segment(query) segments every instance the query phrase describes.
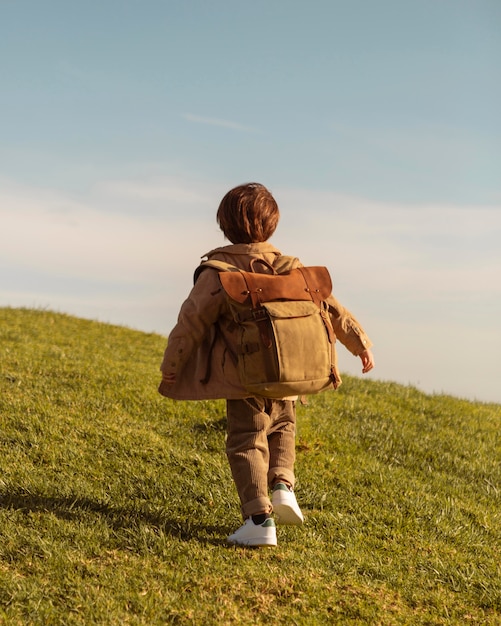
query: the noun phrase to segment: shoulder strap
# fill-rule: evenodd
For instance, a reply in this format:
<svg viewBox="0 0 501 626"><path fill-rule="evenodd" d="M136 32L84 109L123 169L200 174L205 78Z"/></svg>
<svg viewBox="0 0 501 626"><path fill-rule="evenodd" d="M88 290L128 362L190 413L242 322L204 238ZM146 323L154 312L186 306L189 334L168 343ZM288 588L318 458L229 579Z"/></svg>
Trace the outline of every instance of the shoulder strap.
<svg viewBox="0 0 501 626"><path fill-rule="evenodd" d="M222 271L224 272L228 271L232 272L236 271L240 271L237 267L231 264L222 261L214 260L208 260L206 261L202 261L196 269L194 273L194 283L196 282L203 270L210 267L220 272Z"/></svg>
<svg viewBox="0 0 501 626"><path fill-rule="evenodd" d="M300 265L300 260L296 257L283 255L279 255L273 264L274 270L279 274L285 273L290 271L296 268Z"/></svg>
<svg viewBox="0 0 501 626"><path fill-rule="evenodd" d="M213 260L207 260L201 262L194 272L194 283L198 279L203 270L209 267L221 272L240 272L244 271L231 264L223 261ZM262 261L265 265L269 266L272 271L277 274L287 273L296 268L301 264L297 257L283 255L279 255L271 267L268 263ZM259 258L256 262L260 262Z"/></svg>

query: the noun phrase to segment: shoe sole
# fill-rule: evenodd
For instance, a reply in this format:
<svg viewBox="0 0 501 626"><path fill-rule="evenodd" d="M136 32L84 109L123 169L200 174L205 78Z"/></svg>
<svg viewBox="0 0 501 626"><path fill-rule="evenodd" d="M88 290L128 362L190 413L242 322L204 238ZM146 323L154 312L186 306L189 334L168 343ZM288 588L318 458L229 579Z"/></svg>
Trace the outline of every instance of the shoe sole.
<svg viewBox="0 0 501 626"><path fill-rule="evenodd" d="M247 540L242 540L242 541L231 539L231 536L227 537L227 542L232 545L235 545L245 547L273 547L277 546L277 541L276 537L262 538L250 538Z"/></svg>
<svg viewBox="0 0 501 626"><path fill-rule="evenodd" d="M276 496L272 501L273 507L273 511L277 517L277 523L281 525L302 525L304 521L302 514L295 511L295 509L286 502L281 501L280 496Z"/></svg>
<svg viewBox="0 0 501 626"><path fill-rule="evenodd" d="M239 542L228 540L228 543L233 546L244 547L251 547L260 548L258 547L269 548L276 547L277 543L276 542L270 543L264 543L260 541L256 543L250 541L248 542Z"/></svg>

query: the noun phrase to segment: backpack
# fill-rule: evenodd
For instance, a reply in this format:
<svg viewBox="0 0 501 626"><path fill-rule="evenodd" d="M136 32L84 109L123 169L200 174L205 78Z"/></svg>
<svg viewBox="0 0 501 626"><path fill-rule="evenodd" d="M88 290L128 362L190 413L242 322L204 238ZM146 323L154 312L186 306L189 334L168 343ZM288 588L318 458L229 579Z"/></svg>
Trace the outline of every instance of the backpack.
<svg viewBox="0 0 501 626"><path fill-rule="evenodd" d="M250 272L241 270L233 265L219 261L203 261L197 270L195 279L204 268L210 267L219 271L219 278L226 295L233 322L240 329L236 358L240 381L249 394L278 399L294 395L314 394L336 386L334 351L335 336L329 315L326 300L332 292L331 278L326 267L301 267L277 273L276 268L261 259L253 259ZM266 265L271 274L256 271L258 263Z"/></svg>

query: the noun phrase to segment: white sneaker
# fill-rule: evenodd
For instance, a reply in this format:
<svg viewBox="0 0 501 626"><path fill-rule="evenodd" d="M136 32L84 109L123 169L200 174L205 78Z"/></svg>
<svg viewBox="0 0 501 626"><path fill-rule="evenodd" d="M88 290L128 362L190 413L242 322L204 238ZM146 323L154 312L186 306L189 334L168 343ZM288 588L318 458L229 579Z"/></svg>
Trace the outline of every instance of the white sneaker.
<svg viewBox="0 0 501 626"><path fill-rule="evenodd" d="M231 535L227 537L227 541L233 544L245 546L277 546L276 527L274 520L271 518L266 519L262 524L255 524L250 516L241 527Z"/></svg>
<svg viewBox="0 0 501 626"><path fill-rule="evenodd" d="M284 483L278 483L273 487L272 498L273 511L277 515L277 519L278 524L289 525L302 525L304 518L298 504L293 490Z"/></svg>

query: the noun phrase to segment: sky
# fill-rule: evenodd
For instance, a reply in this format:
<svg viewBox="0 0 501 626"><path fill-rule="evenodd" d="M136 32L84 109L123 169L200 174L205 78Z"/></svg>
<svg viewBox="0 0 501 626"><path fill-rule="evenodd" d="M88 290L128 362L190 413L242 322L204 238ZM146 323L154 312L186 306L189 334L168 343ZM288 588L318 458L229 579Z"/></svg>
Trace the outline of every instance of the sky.
<svg viewBox="0 0 501 626"><path fill-rule="evenodd" d="M210 0L0 0L0 306L43 308L168 336L192 284L193 271L206 251L227 244L214 219L220 199L231 188L244 182L259 181L271 189L281 209L281 221L271 242L285 253L299 256L305 265L327 265L333 278L334 294L359 320L373 342L376 367L367 377L415 386L424 391L489 402L501 402L501 37L501 3L497 0ZM361 376L361 362L339 345L341 370ZM162 354L152 355L152 367L158 367Z"/></svg>

